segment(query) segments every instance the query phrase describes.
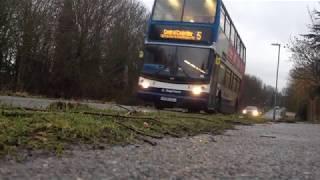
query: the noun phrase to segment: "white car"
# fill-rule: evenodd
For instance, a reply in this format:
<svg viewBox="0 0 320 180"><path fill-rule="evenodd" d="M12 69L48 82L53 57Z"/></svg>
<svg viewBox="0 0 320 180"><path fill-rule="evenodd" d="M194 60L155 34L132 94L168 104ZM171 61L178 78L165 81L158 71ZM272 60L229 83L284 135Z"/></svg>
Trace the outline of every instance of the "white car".
<svg viewBox="0 0 320 180"><path fill-rule="evenodd" d="M247 106L247 107L243 109L242 114L245 115L256 117L261 115L261 114L256 106Z"/></svg>

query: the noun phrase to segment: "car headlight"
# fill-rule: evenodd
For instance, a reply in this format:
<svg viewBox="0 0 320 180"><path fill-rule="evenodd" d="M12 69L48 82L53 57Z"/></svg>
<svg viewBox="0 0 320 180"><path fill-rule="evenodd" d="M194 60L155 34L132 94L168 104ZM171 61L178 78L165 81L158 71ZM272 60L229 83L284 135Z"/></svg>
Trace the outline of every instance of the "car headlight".
<svg viewBox="0 0 320 180"><path fill-rule="evenodd" d="M255 109L252 113L253 116L259 116L259 112L256 110Z"/></svg>
<svg viewBox="0 0 320 180"><path fill-rule="evenodd" d="M247 110L243 110L242 112L243 114L247 114Z"/></svg>
<svg viewBox="0 0 320 180"><path fill-rule="evenodd" d="M198 96L199 95L202 93L202 87L200 86L196 86L192 88L192 92L193 94Z"/></svg>

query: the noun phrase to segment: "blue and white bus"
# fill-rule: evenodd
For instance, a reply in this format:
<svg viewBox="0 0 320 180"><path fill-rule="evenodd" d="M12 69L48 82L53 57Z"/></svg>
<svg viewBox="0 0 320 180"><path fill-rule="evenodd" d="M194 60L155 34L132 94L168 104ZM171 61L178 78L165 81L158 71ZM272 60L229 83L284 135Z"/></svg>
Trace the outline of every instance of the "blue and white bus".
<svg viewBox="0 0 320 180"><path fill-rule="evenodd" d="M176 107L182 107L194 112L202 110L209 112L217 110L224 113L232 113L237 110L241 95L242 79L245 71L246 57L246 48L235 27L224 5L221 0L155 0L145 40L145 44L144 51L140 54L144 59L144 63L139 82L138 97L146 101L153 102L157 108Z"/></svg>

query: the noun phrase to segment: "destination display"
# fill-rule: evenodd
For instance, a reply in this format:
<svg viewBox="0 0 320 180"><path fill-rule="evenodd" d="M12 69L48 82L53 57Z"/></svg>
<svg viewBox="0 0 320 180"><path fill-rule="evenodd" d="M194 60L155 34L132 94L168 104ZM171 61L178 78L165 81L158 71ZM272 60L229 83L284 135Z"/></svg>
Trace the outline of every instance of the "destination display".
<svg viewBox="0 0 320 180"><path fill-rule="evenodd" d="M207 44L205 45L211 44L210 42L212 38L210 29L208 28L199 28L179 26L179 27L175 26L159 25L152 25L150 30L149 37L150 40L163 41L185 42L190 43L203 44Z"/></svg>
<svg viewBox="0 0 320 180"><path fill-rule="evenodd" d="M185 30L177 30L167 29L163 29L160 35L161 38L164 39L169 39L186 40L201 41L202 39L202 31L194 31L196 32Z"/></svg>

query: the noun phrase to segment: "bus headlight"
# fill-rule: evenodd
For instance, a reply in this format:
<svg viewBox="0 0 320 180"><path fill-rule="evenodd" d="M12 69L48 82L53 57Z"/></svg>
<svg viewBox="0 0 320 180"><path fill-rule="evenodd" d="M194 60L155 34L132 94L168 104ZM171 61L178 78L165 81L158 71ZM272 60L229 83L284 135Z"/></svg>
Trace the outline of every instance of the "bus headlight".
<svg viewBox="0 0 320 180"><path fill-rule="evenodd" d="M150 83L147 81L143 81L141 84L142 88L146 89L150 87Z"/></svg>
<svg viewBox="0 0 320 180"><path fill-rule="evenodd" d="M150 81L147 80L143 78L140 78L139 81L139 85L144 89L148 89L150 86Z"/></svg>
<svg viewBox="0 0 320 180"><path fill-rule="evenodd" d="M202 87L200 86L196 86L192 88L192 93L197 96L201 94L202 92Z"/></svg>
<svg viewBox="0 0 320 180"><path fill-rule="evenodd" d="M242 112L243 114L247 114L247 110L243 110Z"/></svg>

